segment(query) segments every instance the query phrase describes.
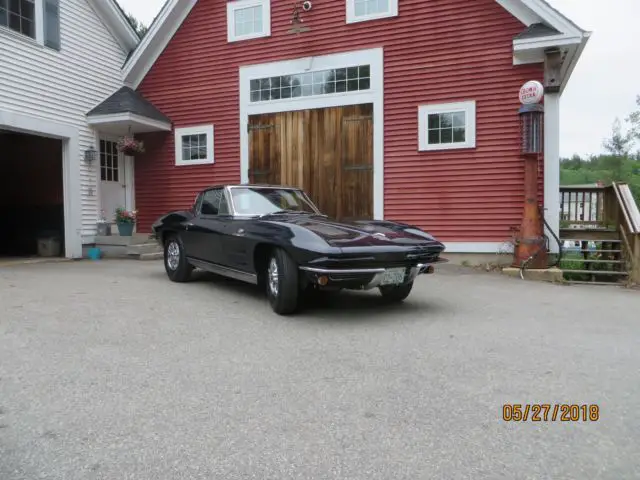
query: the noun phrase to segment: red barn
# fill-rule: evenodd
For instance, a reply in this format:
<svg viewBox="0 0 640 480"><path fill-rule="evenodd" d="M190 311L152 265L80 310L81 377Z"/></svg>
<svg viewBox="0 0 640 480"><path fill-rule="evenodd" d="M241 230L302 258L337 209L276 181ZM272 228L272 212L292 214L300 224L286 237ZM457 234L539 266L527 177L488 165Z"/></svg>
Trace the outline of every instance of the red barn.
<svg viewBox="0 0 640 480"><path fill-rule="evenodd" d="M168 0L142 41L123 66L126 87L93 111L95 125L111 131L131 132L145 142L146 153L135 156L130 206L139 209L139 232L148 232L152 222L166 211L190 206L197 191L208 185L231 182L279 183L302 186L325 212L344 219L355 217L384 218L418 225L444 241L449 252L493 253L510 236L510 227L521 224L524 168L520 154L519 89L529 79L545 83L545 135L540 186L549 224L559 229L559 99L589 36L543 0L314 0L307 2L272 0Z"/></svg>

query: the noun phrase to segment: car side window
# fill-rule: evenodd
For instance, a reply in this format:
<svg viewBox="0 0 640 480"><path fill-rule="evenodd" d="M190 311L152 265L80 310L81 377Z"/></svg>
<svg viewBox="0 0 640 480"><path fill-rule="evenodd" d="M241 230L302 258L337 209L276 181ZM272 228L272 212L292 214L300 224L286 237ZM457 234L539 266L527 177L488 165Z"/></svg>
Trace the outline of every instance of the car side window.
<svg viewBox="0 0 640 480"><path fill-rule="evenodd" d="M204 194L200 212L203 215L218 215L221 199L223 196L223 189L212 189L205 192Z"/></svg>
<svg viewBox="0 0 640 480"><path fill-rule="evenodd" d="M219 206L219 210L218 214L221 215L230 215L230 209L228 204L227 197L225 194L224 190L222 190L220 202Z"/></svg>

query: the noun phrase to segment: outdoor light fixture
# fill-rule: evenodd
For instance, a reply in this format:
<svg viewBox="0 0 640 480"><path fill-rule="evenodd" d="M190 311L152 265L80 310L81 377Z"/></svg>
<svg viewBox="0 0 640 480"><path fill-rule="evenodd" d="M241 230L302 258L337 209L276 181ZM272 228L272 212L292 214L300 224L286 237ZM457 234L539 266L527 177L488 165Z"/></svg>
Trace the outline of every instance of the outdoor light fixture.
<svg viewBox="0 0 640 480"><path fill-rule="evenodd" d="M91 147L89 149L85 150L84 155L84 161L87 163L93 163L96 159L97 156L97 152L95 148Z"/></svg>
<svg viewBox="0 0 640 480"><path fill-rule="evenodd" d="M298 33L309 31L311 27L304 25L304 20L300 16L299 7L297 1L294 7L293 14L293 18L291 22L292 28L288 30L288 33L293 33L300 34ZM303 6L305 11L310 10L311 6L310 2L306 2ZM306 4L308 3L309 5L307 8Z"/></svg>

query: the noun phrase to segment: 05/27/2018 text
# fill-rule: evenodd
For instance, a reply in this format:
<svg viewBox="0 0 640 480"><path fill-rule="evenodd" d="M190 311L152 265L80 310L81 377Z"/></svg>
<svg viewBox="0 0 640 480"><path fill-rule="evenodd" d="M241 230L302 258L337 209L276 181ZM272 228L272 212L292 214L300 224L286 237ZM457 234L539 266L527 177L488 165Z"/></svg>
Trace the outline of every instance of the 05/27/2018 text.
<svg viewBox="0 0 640 480"><path fill-rule="evenodd" d="M537 422L559 421L564 422L585 422L589 421L594 422L600 420L600 409L598 405L592 404L504 404L502 410L502 417L504 421L524 422L528 421Z"/></svg>

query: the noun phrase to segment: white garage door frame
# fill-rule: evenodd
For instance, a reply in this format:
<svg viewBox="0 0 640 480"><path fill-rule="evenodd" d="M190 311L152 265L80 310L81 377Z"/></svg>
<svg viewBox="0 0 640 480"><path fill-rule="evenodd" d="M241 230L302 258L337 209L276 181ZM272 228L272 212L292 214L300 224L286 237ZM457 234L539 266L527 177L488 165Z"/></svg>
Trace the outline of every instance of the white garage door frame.
<svg viewBox="0 0 640 480"><path fill-rule="evenodd" d="M82 258L82 252L81 186L80 169L79 135L77 127L27 115L21 114L0 109L0 128L30 134L62 140L63 182L64 219L65 237L65 258Z"/></svg>

